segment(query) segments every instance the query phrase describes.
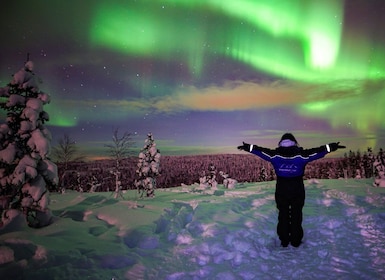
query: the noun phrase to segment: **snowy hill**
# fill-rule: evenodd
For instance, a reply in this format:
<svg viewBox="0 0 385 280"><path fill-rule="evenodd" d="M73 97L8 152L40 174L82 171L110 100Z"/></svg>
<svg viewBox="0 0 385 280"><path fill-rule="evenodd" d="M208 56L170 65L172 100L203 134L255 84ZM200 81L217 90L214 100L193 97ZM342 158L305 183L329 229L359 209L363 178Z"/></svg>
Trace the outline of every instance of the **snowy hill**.
<svg viewBox="0 0 385 280"><path fill-rule="evenodd" d="M196 186L184 186L176 188L156 190L156 198L141 200L135 191L124 192L124 199L114 199L112 193L88 193L68 192L64 194L51 194L50 208L56 217L55 222L46 228L30 229L22 218L15 220L0 231L0 279L220 279L224 280L239 279L383 279L385 272L385 189L372 187L373 179L363 180L323 180L306 182L307 199L304 209L305 242L298 248L280 248L275 231L277 216L274 199L275 182L249 183L232 190L224 190L220 184L217 192L203 192L193 191Z"/></svg>

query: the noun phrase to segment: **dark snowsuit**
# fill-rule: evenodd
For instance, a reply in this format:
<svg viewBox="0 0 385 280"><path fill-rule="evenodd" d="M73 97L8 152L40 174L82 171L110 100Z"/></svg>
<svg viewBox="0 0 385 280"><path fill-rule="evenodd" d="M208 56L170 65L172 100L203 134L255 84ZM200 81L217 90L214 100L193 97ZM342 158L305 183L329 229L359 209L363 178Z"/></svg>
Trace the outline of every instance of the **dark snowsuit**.
<svg viewBox="0 0 385 280"><path fill-rule="evenodd" d="M289 141L288 143L275 149L270 149L261 147L254 145L250 145L250 152L272 163L277 176L275 197L276 205L279 211L278 218L277 233L281 241L282 246L286 247L290 243L297 248L300 244L303 237L302 220L302 209L304 205L305 197L305 191L303 178L305 167L307 163L325 156L330 150L327 144L318 148L306 149L297 146L296 141Z"/></svg>

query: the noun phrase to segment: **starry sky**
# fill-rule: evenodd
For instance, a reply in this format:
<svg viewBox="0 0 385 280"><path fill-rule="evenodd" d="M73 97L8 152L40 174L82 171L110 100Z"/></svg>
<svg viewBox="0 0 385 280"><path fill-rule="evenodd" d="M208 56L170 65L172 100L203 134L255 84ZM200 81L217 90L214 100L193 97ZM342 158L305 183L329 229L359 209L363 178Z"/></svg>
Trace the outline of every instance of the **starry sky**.
<svg viewBox="0 0 385 280"><path fill-rule="evenodd" d="M309 148L336 141L349 147L341 152L385 148L385 2L381 0L313 0L134 0L108 1L98 0L64 1L59 0L43 1L2 1L0 12L0 86L4 86L11 81L12 75L25 65L28 53L35 66L35 73L41 81L40 89L51 95L52 102L44 108L50 115L49 129L53 135L53 145L66 134L77 143L78 148L92 160L108 155L105 145L110 143L114 130L132 133L139 150L149 132L153 133L157 145L163 155L179 155L225 153L238 153L236 147L244 141L272 148L276 147L280 136L286 132L293 132L302 147Z"/></svg>

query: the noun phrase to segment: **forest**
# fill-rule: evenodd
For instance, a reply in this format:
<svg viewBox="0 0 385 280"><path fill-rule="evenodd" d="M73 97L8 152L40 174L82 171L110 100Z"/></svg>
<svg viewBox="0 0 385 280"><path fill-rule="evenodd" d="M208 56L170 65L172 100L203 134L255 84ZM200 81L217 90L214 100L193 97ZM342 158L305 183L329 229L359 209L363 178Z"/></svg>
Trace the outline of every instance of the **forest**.
<svg viewBox="0 0 385 280"><path fill-rule="evenodd" d="M275 174L271 164L251 154L218 154L216 155L174 156L161 156L160 173L156 180L157 188L165 188L181 186L182 184L189 185L199 182L199 178L205 173L207 173L210 165L214 165L216 169L216 181L222 185L223 179L218 172L222 171L230 176L229 177L240 182L253 182L270 181L275 180ZM375 160L384 165L384 154L381 148L377 155L373 155L372 151L369 147L367 152L362 153L359 151L355 152L351 151L342 158L325 158L309 163L306 168L304 178L309 179L313 178L320 179L357 178L370 178L376 175ZM94 186L95 191L113 191L115 184L115 177L113 173L115 169L115 160L101 160L89 162L69 162L66 169L59 162L58 166L60 182L60 188L88 191ZM129 157L122 160L120 164L120 177L122 189L135 189L134 183L137 176L136 172L138 160L136 157Z"/></svg>

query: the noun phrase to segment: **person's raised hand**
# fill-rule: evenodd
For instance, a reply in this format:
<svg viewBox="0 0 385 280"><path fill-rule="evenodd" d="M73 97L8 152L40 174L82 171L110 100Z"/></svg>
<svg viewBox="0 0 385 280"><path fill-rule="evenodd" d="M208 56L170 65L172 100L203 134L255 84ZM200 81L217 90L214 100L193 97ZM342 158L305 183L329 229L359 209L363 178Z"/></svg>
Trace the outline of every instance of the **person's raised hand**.
<svg viewBox="0 0 385 280"><path fill-rule="evenodd" d="M250 144L243 142L243 145L236 147L240 150L241 150L245 151L250 152Z"/></svg>
<svg viewBox="0 0 385 280"><path fill-rule="evenodd" d="M329 145L331 152L336 151L338 149L346 148L346 146L340 145L340 142L333 142L335 143L330 143Z"/></svg>

